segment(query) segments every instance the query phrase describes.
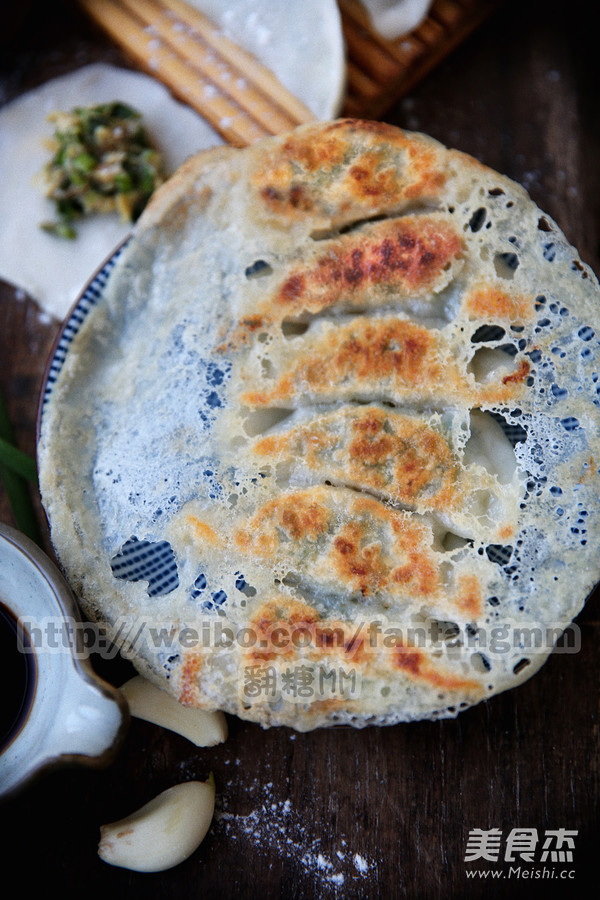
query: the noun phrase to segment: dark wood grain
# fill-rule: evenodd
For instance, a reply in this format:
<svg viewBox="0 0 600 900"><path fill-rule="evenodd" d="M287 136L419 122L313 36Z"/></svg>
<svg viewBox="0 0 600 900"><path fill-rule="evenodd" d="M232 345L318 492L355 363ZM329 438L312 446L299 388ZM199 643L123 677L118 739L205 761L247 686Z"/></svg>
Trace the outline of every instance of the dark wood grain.
<svg viewBox="0 0 600 900"><path fill-rule="evenodd" d="M552 656L540 672L518 689L498 696L450 720L357 731L347 728L298 734L286 728L267 730L230 718L230 739L215 749L196 749L177 736L134 720L118 760L102 771L70 770L53 772L1 807L3 872L17 871L30 889L37 882L67 896L120 897L453 898L588 896L587 877L594 874L599 832L599 605L596 593L579 616L581 652ZM432 135L520 181L578 248L584 261L600 273L600 144L595 51L585 3L508 2L385 117L387 121ZM188 861L168 872L146 876L108 867L96 855L100 824L126 814L160 790L180 780L206 777L213 770L218 788L218 814L204 843ZM119 54L68 4L34 2L12 38L4 43L0 75L0 96L5 102L50 77L97 58L120 62ZM37 398L45 360L59 323L41 317L34 301L3 285L0 294L0 382L7 395L20 446L33 453ZM501 828L505 835L514 827L577 829L572 881L469 879L464 858L468 831L474 828ZM117 685L132 672L127 661L94 660L98 671ZM5 498L0 495L0 519L11 522Z"/></svg>

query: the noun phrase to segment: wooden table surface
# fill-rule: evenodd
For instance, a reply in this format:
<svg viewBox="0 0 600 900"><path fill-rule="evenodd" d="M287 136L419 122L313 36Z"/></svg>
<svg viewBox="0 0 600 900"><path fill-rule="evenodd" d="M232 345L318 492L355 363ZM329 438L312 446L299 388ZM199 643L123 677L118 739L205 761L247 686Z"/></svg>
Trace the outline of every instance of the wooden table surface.
<svg viewBox="0 0 600 900"><path fill-rule="evenodd" d="M74 769L52 773L0 808L2 876L13 870L28 888L38 881L64 895L171 897L359 897L444 898L518 896L588 896L587 877L598 878L594 863L599 835L599 604L596 592L578 618L583 646L576 655L554 655L533 679L450 720L357 731L347 728L299 734L285 728L268 730L231 718L229 740L215 749L196 749L182 738L143 722L133 721L117 760L103 770ZM383 118L402 127L425 131L523 183L539 206L554 218L588 264L600 274L600 140L596 44L583 2L510 0ZM175 781L206 777L213 770L218 790L217 814L202 847L182 865L165 873L142 875L107 866L96 855L100 824L123 816ZM0 104L51 77L97 59L123 64L121 54L65 3L35 2L11 5L15 31L1 46ZM0 383L8 400L20 447L34 453L36 404L43 368L59 323L41 316L35 301L0 281ZM537 829L540 840L547 830L576 829L572 864L539 866L536 879L469 876L469 871L498 869L508 877L509 862L464 861L469 830L501 828L504 838L517 827ZM117 685L132 672L128 661L94 661L99 673ZM0 520L13 525L8 504L0 489ZM0 13L0 31L9 14ZM572 877L558 878L564 868Z"/></svg>

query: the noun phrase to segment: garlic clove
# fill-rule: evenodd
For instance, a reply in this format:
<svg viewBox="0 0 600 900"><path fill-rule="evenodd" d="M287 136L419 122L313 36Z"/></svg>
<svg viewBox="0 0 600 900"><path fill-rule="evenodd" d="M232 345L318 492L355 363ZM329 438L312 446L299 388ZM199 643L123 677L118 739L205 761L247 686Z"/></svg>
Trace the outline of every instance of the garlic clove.
<svg viewBox="0 0 600 900"><path fill-rule="evenodd" d="M208 711L184 706L177 699L156 686L142 676L138 674L122 685L120 689L128 703L130 714L134 717L148 721L182 735L198 746L213 746L225 741L228 735L227 719L222 711Z"/></svg>
<svg viewBox="0 0 600 900"><path fill-rule="evenodd" d="M98 854L103 861L111 865L141 872L156 872L171 868L179 864L189 857L201 843L210 828L214 812L215 798L214 780L211 776L207 782L191 781L178 784L160 793L134 813L118 821L101 826Z"/></svg>

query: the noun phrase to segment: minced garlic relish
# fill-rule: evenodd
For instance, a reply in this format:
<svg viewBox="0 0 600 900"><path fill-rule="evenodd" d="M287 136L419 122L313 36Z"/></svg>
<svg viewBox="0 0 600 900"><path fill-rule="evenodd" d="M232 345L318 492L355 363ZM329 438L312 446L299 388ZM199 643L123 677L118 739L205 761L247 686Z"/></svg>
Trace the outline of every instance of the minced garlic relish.
<svg viewBox="0 0 600 900"><path fill-rule="evenodd" d="M88 214L118 212L124 222L133 222L138 218L155 189L165 180L166 176L162 155L150 140L139 112L122 102L114 102L53 112L48 118L55 128L51 146L54 155L42 172L46 196L54 202L58 221L41 223L44 230L61 237L72 238L76 236L74 222Z"/></svg>

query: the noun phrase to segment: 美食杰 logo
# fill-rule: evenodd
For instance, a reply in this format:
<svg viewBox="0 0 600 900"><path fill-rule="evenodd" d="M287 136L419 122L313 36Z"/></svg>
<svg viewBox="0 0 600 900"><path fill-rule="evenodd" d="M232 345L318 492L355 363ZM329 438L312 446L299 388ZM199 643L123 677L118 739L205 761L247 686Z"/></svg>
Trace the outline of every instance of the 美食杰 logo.
<svg viewBox="0 0 600 900"><path fill-rule="evenodd" d="M540 830L534 827L515 827L506 832L499 828L471 828L468 833L464 859L464 863L478 863L476 867L467 869L467 878L497 879L515 878L528 879L572 879L576 875L572 865L575 861L575 841L579 830L562 828Z"/></svg>

